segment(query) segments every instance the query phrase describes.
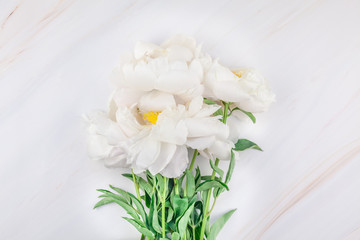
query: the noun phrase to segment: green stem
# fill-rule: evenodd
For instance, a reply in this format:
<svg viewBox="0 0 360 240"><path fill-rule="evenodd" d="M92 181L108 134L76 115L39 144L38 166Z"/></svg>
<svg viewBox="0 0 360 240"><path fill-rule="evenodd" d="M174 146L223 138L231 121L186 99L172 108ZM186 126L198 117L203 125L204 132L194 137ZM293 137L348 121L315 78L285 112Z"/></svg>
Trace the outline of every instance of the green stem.
<svg viewBox="0 0 360 240"><path fill-rule="evenodd" d="M198 154L198 150L196 149L195 149L192 160L190 165L189 170L192 171L194 166L195 161Z"/></svg>
<svg viewBox="0 0 360 240"><path fill-rule="evenodd" d="M214 208L217 198L216 196L214 199L214 201L210 210L209 211L209 216Z"/></svg>
<svg viewBox="0 0 360 240"><path fill-rule="evenodd" d="M164 184L163 195L161 201L162 199L162 237L165 238L166 236L165 229L166 231L165 226L166 221L165 218L165 203L166 199L167 185L167 180L168 180L165 176L164 179Z"/></svg>
<svg viewBox="0 0 360 240"><path fill-rule="evenodd" d="M192 159L189 169L191 173L192 172L194 165L194 164L196 160L196 158L198 154L198 150L195 149ZM186 198L187 194L187 184L185 184L184 195ZM188 179L185 180L188 181Z"/></svg>
<svg viewBox="0 0 360 240"><path fill-rule="evenodd" d="M205 230L210 213L212 210L214 206L215 202L214 202L212 207L210 211L209 210L210 200L212 192L212 189L209 189L207 194L206 203L205 201L204 217L201 228L200 239L201 240L203 240L205 234ZM224 103L224 112L222 121L225 125L226 124L228 115L229 107L230 103L228 102L226 103ZM216 174L215 170L213 170L211 178L211 180L214 180L215 178L215 174ZM215 162L215 166L217 167L219 163L219 159L217 158ZM216 201L215 199L214 201Z"/></svg>
<svg viewBox="0 0 360 240"><path fill-rule="evenodd" d="M176 178L174 178L175 192L176 195L179 195L179 186L178 179Z"/></svg>
<svg viewBox="0 0 360 240"><path fill-rule="evenodd" d="M226 124L227 120L229 107L230 103L228 102L229 103L224 103L224 113L222 122L225 124Z"/></svg>
<svg viewBox="0 0 360 240"><path fill-rule="evenodd" d="M134 182L135 187L137 196L140 202L141 202L141 199L139 190L139 186L136 176L132 170L133 183Z"/></svg>
<svg viewBox="0 0 360 240"><path fill-rule="evenodd" d="M192 230L193 236L193 240L197 240L195 238L195 227L193 225Z"/></svg>

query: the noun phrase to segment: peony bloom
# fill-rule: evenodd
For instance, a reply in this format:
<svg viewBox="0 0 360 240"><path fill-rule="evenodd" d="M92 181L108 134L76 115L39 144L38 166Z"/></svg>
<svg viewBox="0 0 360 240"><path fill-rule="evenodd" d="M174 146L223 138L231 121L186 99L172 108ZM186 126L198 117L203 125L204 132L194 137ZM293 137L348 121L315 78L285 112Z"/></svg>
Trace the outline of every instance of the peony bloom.
<svg viewBox="0 0 360 240"><path fill-rule="evenodd" d="M127 88L134 89L138 91L146 92L156 90L176 95L178 101L185 103L194 97L202 95L203 89L202 80L203 82L203 67L198 58L200 51L200 47L196 46L196 42L194 39L180 35L178 35L169 39L160 46L154 44L142 42L138 42L135 47L133 54L129 54L123 58L113 72L112 79L119 88Z"/></svg>
<svg viewBox="0 0 360 240"><path fill-rule="evenodd" d="M155 90L142 96L152 101L144 103L140 101L130 107L126 106L117 106L113 99L111 102L112 108L108 114L102 113L95 113L89 116L90 125L89 132L89 146L92 150L89 155L94 159L101 159L105 161L105 165L109 167L131 167L135 173L140 173L148 169L152 174L160 173L164 176L169 177L177 177L181 175L188 165L189 160L187 147L208 152L212 149L216 149L220 143L228 138L229 132L228 127L220 122L217 117L210 116L218 109L218 106L204 104L202 97L195 97L189 104L185 105L180 104L172 105L173 101L168 101L168 105L161 106L157 104L164 98L170 98L167 93L159 92ZM218 153L223 154L223 148ZM114 116L110 115L115 112ZM148 109L152 107L152 111Z"/></svg>
<svg viewBox="0 0 360 240"><path fill-rule="evenodd" d="M109 113L94 113L88 116L90 124L89 131L90 158L104 160L106 166L132 168L135 174L148 170L153 174L159 173L167 177L178 177L183 173L189 163L188 148L197 149L205 155L213 158L220 157L228 158L231 147L228 140L229 128L218 120L220 119L212 115L220 106L203 104L203 66L198 58L200 51L193 39L180 36L175 36L160 46L147 43L138 43L133 54L123 61L114 71L112 77L117 87L110 99ZM221 146L230 146L229 150Z"/></svg>
<svg viewBox="0 0 360 240"><path fill-rule="evenodd" d="M249 112L261 112L266 111L271 103L275 101L275 96L269 88L267 82L260 73L252 69L241 69L234 71L232 71L228 68L215 61L211 65L205 75L205 83L206 93L209 97L227 102L231 102L239 108Z"/></svg>

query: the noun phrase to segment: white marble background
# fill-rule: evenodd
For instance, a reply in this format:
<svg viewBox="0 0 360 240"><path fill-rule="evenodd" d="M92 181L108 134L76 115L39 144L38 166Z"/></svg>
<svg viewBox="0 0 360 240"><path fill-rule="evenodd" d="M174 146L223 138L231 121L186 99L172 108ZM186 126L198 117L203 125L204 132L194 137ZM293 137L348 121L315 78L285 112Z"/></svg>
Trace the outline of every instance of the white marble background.
<svg viewBox="0 0 360 240"><path fill-rule="evenodd" d="M112 206L91 210L98 197L95 188L104 188L110 183L129 189L131 185L120 176L120 171L105 169L101 163L89 161L86 155L82 114L95 109L105 109L111 89L108 77L120 54L132 48L138 39L159 43L176 32L193 35L215 57L231 67L254 67L264 72L277 96L277 103L266 113L258 116L258 123L254 126L249 122L242 135L260 144L265 152L247 151L237 163L234 177L230 185L231 191L226 193L218 200L215 216L231 208L238 208L229 224L225 226L218 239L311 240L353 240L360 238L360 0L311 0L193 1L39 0L0 0L0 239L139 239L138 232L120 218L124 213L120 207Z"/></svg>

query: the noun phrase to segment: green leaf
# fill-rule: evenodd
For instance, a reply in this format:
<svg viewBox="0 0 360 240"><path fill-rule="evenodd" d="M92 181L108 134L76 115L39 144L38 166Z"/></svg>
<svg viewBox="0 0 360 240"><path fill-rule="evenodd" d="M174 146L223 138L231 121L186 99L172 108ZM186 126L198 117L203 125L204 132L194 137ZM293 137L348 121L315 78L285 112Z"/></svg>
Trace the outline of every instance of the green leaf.
<svg viewBox="0 0 360 240"><path fill-rule="evenodd" d="M117 192L121 194L127 201L128 202L131 204L131 199L127 192L119 188L115 187L111 185L109 185L111 189L112 189Z"/></svg>
<svg viewBox="0 0 360 240"><path fill-rule="evenodd" d="M204 99L204 103L210 105L218 105L218 103L209 99L205 98ZM219 108L219 109L213 113L214 116L223 115L223 111L220 105Z"/></svg>
<svg viewBox="0 0 360 240"><path fill-rule="evenodd" d="M218 115L222 116L223 115L223 111L222 108L220 108L212 114L215 116L220 116Z"/></svg>
<svg viewBox="0 0 360 240"><path fill-rule="evenodd" d="M256 119L254 115L250 112L245 111L241 109L239 110L241 111L245 114L251 119L254 124L256 123Z"/></svg>
<svg viewBox="0 0 360 240"><path fill-rule="evenodd" d="M215 188L213 191L213 197L216 198L224 191L224 188Z"/></svg>
<svg viewBox="0 0 360 240"><path fill-rule="evenodd" d="M213 225L212 225L210 229L210 233L208 239L211 240L216 240L216 238L218 234L222 228L228 220L236 210L237 209L234 209L226 213L215 221Z"/></svg>
<svg viewBox="0 0 360 240"><path fill-rule="evenodd" d="M202 222L200 221L202 216L203 210L203 206L202 201L196 201L195 206L194 204L194 208L191 218L191 220L194 226L192 227L196 227Z"/></svg>
<svg viewBox="0 0 360 240"><path fill-rule="evenodd" d="M176 195L175 194L173 201L173 208L175 213L175 217L178 218L183 215L183 214L186 210L188 206L188 199L186 198L181 198L180 196Z"/></svg>
<svg viewBox="0 0 360 240"><path fill-rule="evenodd" d="M163 176L159 175L161 174L156 174L156 187L161 194L162 197L165 182Z"/></svg>
<svg viewBox="0 0 360 240"><path fill-rule="evenodd" d="M225 184L228 184L231 178L235 165L235 156L233 151L231 151L231 157L227 173L225 179Z"/></svg>
<svg viewBox="0 0 360 240"><path fill-rule="evenodd" d="M167 220L166 221L167 223L171 221L174 215L174 212L172 208L170 207L166 208L168 209L167 214Z"/></svg>
<svg viewBox="0 0 360 240"><path fill-rule="evenodd" d="M129 218L125 217L122 217L126 220L131 224L141 233L147 237L152 240L154 240L154 236L152 232L145 227L147 226L144 226L144 224L134 219Z"/></svg>
<svg viewBox="0 0 360 240"><path fill-rule="evenodd" d="M200 169L198 166L196 169L195 179L195 183L196 187L200 185L201 181L201 174Z"/></svg>
<svg viewBox="0 0 360 240"><path fill-rule="evenodd" d="M180 240L180 236L179 233L175 232L173 232L171 236L171 240Z"/></svg>
<svg viewBox="0 0 360 240"><path fill-rule="evenodd" d="M149 194L145 192L143 200L144 199L145 200L145 204L147 208L150 208L151 200L151 198Z"/></svg>
<svg viewBox="0 0 360 240"><path fill-rule="evenodd" d="M242 112L248 116L252 121L255 125L256 121L256 119L254 115L250 112L248 112L237 107L233 109L232 109L229 115L228 115L229 117L232 113L234 111L238 110Z"/></svg>
<svg viewBox="0 0 360 240"><path fill-rule="evenodd" d="M262 151L262 149L255 143L249 140L245 139L239 139L235 145L235 148L232 150L239 151L243 151L247 149L254 149Z"/></svg>
<svg viewBox="0 0 360 240"><path fill-rule="evenodd" d="M194 195L195 191L195 183L194 176L193 176L191 171L188 168L186 171L186 186L187 196L189 196L190 197Z"/></svg>
<svg viewBox="0 0 360 240"><path fill-rule="evenodd" d="M217 173L219 174L220 178L221 179L222 179L224 172L224 171L219 168L220 167L215 166L212 160L209 160L211 168Z"/></svg>
<svg viewBox="0 0 360 240"><path fill-rule="evenodd" d="M178 223L178 226L180 237L184 236L186 233L186 231L190 216L193 210L195 202L192 204L191 204L184 214L180 219Z"/></svg>
<svg viewBox="0 0 360 240"><path fill-rule="evenodd" d="M207 239L208 239L210 232L209 225L209 221L210 223L209 218L206 224L205 231L205 235Z"/></svg>
<svg viewBox="0 0 360 240"><path fill-rule="evenodd" d="M151 184L144 179L142 177L135 175L139 185L140 189L147 192L149 195L153 195L152 194L153 189ZM133 178L132 174L126 173L125 173L121 175L127 178L133 182ZM150 180L147 174L148 180L149 180L153 181L151 179Z"/></svg>
<svg viewBox="0 0 360 240"><path fill-rule="evenodd" d="M155 209L152 216L152 225L155 231L159 233L162 233L162 230L159 223L158 218L158 211Z"/></svg>
<svg viewBox="0 0 360 240"><path fill-rule="evenodd" d="M101 197L111 197L117 199L126 203L127 202L128 202L127 200L119 195L113 193L107 190L102 189L98 189L96 190L105 194L98 196Z"/></svg>
<svg viewBox="0 0 360 240"><path fill-rule="evenodd" d="M139 186L143 191L149 193L147 194L152 195L153 188L152 185L151 185L146 181L142 178L140 177L138 177L138 180Z"/></svg>
<svg viewBox="0 0 360 240"><path fill-rule="evenodd" d="M201 180L207 181L205 180L211 180L212 178L212 176L211 175L207 175L205 176L201 176ZM218 177L216 177L213 179L220 181L222 180Z"/></svg>
<svg viewBox="0 0 360 240"><path fill-rule="evenodd" d="M200 193L202 201L202 202L205 203L208 195L210 193L208 191L204 191ZM208 209L204 209L205 208L205 204L204 204L203 205L203 211L201 212L205 213Z"/></svg>
<svg viewBox="0 0 360 240"><path fill-rule="evenodd" d="M216 102L206 98L204 98L204 103L210 105L219 104L217 103Z"/></svg>
<svg viewBox="0 0 360 240"><path fill-rule="evenodd" d="M197 192L202 191L204 191L209 190L209 189L218 187L227 189L228 190L229 190L228 186L222 182L221 182L217 180L208 180L204 182L199 185L199 186L196 190Z"/></svg>
<svg viewBox="0 0 360 240"><path fill-rule="evenodd" d="M146 170L146 177L148 181L149 184L152 185L153 185L154 177L150 172L149 170Z"/></svg>
<svg viewBox="0 0 360 240"><path fill-rule="evenodd" d="M132 206L128 204L123 202L116 199L113 199L113 201L119 205L124 209L125 209L127 213L135 219L138 220L140 220L138 213Z"/></svg>
<svg viewBox="0 0 360 240"><path fill-rule="evenodd" d="M96 203L93 209L95 209L101 206L111 203L113 203L113 199L108 197L105 198Z"/></svg>
<svg viewBox="0 0 360 240"><path fill-rule="evenodd" d="M134 218L138 220L140 220L138 213L132 206L127 203L116 199L111 197L106 197L98 202L94 207L94 209L98 207L102 206L106 204L112 203L116 203L122 207L124 209L125 209L128 214Z"/></svg>
<svg viewBox="0 0 360 240"><path fill-rule="evenodd" d="M147 216L144 208L142 204L133 194L129 193L128 193L137 209L140 215L144 222L146 222Z"/></svg>
<svg viewBox="0 0 360 240"><path fill-rule="evenodd" d="M158 213L156 203L156 193L153 193L152 197L151 198L151 204L149 210L149 215L148 220L149 224L156 232L161 233L161 230L158 219Z"/></svg>
<svg viewBox="0 0 360 240"><path fill-rule="evenodd" d="M133 179L132 174L128 173L125 173L121 175L123 176L129 179L129 180L133 181Z"/></svg>

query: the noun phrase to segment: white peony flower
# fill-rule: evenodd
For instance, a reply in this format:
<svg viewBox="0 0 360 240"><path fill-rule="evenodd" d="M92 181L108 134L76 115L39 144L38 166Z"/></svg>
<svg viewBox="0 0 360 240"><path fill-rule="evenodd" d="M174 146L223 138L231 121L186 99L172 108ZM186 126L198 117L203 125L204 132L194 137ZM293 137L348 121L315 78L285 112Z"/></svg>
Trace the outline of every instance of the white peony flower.
<svg viewBox="0 0 360 240"><path fill-rule="evenodd" d="M202 80L203 82L203 67L198 58L200 51L200 47L197 47L194 39L182 35L178 35L171 38L160 46L154 44L142 42L138 42L135 47L133 54L127 55L118 65L114 70L112 75L112 79L118 87L134 89L144 92L156 90L173 94L184 103L191 100L194 97L202 95L203 89Z"/></svg>
<svg viewBox="0 0 360 240"><path fill-rule="evenodd" d="M251 112L261 112L266 111L271 103L275 101L275 96L269 88L267 82L260 73L252 69L241 69L234 71L232 71L228 68L215 61L208 69L205 75L205 83L206 93L209 97L227 102L231 102L241 109Z"/></svg>
<svg viewBox="0 0 360 240"><path fill-rule="evenodd" d="M115 119L111 119L110 112L107 116L102 113L96 113L89 116L89 120L91 124L89 130L89 148L96 146L90 153L90 157L94 159L104 159L107 167L131 167L135 173L139 173L148 170L153 174L160 173L164 176L169 177L177 177L181 175L186 168L189 161L187 147L205 151L215 147L222 141L226 141L229 133L228 127L220 122L217 117L210 116L218 109L218 106L203 104L203 100L201 96L195 98L185 106L181 104L175 104L170 100L163 105L162 99L172 99L168 94L155 90L146 94L139 99L145 98L149 101L139 101L131 107L125 106L116 106L116 103L112 102L112 106L116 108L116 112Z"/></svg>

